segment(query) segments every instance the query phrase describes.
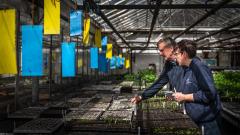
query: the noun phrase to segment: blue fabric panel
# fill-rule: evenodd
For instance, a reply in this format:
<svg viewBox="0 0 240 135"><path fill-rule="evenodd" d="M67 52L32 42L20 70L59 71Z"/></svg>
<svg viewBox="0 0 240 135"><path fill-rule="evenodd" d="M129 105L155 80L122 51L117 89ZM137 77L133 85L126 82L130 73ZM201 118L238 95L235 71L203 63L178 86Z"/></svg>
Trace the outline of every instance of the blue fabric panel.
<svg viewBox="0 0 240 135"><path fill-rule="evenodd" d="M119 68L121 67L121 58L117 56L116 59L116 67Z"/></svg>
<svg viewBox="0 0 240 135"><path fill-rule="evenodd" d="M98 48L91 48L90 51L90 68L95 69L99 68L98 67Z"/></svg>
<svg viewBox="0 0 240 135"><path fill-rule="evenodd" d="M41 25L26 25L22 26L22 76L42 76L43 74L43 54L42 50L43 34L43 26Z"/></svg>
<svg viewBox="0 0 240 135"><path fill-rule="evenodd" d="M103 36L102 39L102 52L105 53L106 53L107 47L107 36Z"/></svg>
<svg viewBox="0 0 240 135"><path fill-rule="evenodd" d="M67 43L69 42L63 42L62 45L62 77L74 77L75 75L75 43L73 42Z"/></svg>
<svg viewBox="0 0 240 135"><path fill-rule="evenodd" d="M70 36L82 35L82 12L80 11L71 11L70 14Z"/></svg>
<svg viewBox="0 0 240 135"><path fill-rule="evenodd" d="M125 60L125 58L117 57L117 60L116 64L117 68L121 69L122 68L123 68Z"/></svg>
<svg viewBox="0 0 240 135"><path fill-rule="evenodd" d="M116 69L116 64L117 60L115 56L113 56L110 60L110 69Z"/></svg>
<svg viewBox="0 0 240 135"><path fill-rule="evenodd" d="M106 58L106 54L104 53L100 53L99 56L99 71L104 73L108 73L108 60Z"/></svg>

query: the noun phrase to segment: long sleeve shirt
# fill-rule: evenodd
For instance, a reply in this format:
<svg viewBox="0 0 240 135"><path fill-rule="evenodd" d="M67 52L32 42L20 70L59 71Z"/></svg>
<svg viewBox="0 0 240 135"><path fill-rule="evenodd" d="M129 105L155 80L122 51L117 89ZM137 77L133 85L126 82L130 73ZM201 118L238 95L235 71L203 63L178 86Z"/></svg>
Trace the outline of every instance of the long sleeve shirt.
<svg viewBox="0 0 240 135"><path fill-rule="evenodd" d="M143 100L146 99L153 97L158 91L162 89L162 87L166 85L168 82L174 87L178 90L178 89L180 85L179 81L182 77L183 73L183 71L182 67L178 66L175 61L166 61L163 69L160 75L156 81L147 89L141 95Z"/></svg>
<svg viewBox="0 0 240 135"><path fill-rule="evenodd" d="M221 105L219 96L215 88L211 71L208 67L197 58L193 58L193 59L189 67L184 68L184 75L182 80L181 81L180 91L184 94L193 94L193 102L185 102L185 106L187 114L197 123L201 123L211 121L215 119L221 109Z"/></svg>

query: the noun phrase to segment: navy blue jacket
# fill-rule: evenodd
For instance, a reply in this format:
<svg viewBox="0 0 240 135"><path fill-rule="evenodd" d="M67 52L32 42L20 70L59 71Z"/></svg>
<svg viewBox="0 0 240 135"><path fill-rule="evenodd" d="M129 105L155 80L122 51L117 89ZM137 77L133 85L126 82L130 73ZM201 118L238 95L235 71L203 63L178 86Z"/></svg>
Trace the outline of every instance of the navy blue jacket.
<svg viewBox="0 0 240 135"><path fill-rule="evenodd" d="M197 123L199 123L211 121L215 119L221 109L221 104L219 96L215 88L213 78L211 71L209 67L203 63L197 58L193 58L193 59L189 67L184 68L184 76L182 80L181 81L180 91L185 94L189 94L193 93L193 97L194 101L192 102L186 102L185 105L186 111L189 116Z"/></svg>
<svg viewBox="0 0 240 135"><path fill-rule="evenodd" d="M160 75L156 81L147 89L141 95L143 100L146 99L153 97L158 91L162 89L162 87L166 85L168 82L174 87L178 90L180 85L179 80L182 78L183 74L183 68L179 66L177 66L176 62L172 61L166 61L163 69Z"/></svg>

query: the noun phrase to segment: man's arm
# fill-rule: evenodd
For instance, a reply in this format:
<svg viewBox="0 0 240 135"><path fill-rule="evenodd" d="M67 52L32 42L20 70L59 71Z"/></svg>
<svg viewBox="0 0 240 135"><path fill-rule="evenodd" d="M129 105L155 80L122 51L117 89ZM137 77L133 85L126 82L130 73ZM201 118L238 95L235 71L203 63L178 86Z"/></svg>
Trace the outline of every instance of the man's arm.
<svg viewBox="0 0 240 135"><path fill-rule="evenodd" d="M170 62L166 62L164 66L163 70L160 75L158 79L147 89L139 96L136 96L131 99L131 102L134 103L138 103L142 100L144 100L152 97L165 85L169 82L168 74L167 73L171 70L173 66Z"/></svg>

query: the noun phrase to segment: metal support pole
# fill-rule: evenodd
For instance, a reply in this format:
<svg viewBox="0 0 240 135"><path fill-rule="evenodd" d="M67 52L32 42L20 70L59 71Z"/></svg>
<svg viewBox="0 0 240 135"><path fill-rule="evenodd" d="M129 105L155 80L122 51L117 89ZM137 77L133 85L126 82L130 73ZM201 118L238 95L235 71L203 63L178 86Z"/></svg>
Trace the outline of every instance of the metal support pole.
<svg viewBox="0 0 240 135"><path fill-rule="evenodd" d="M17 68L17 73L15 77L15 83L16 81L15 90L14 102L14 106L15 112L18 108L18 92L20 88L19 85L20 77L19 79L20 65L20 52L19 54L20 50L19 38L20 34L20 11L17 10L17 28L16 32L17 30L16 36L17 34L16 41L16 52Z"/></svg>
<svg viewBox="0 0 240 135"><path fill-rule="evenodd" d="M60 71L60 85L62 86L62 47L60 45L60 53L59 51L60 55L59 55L61 60ZM61 43L62 43L64 38L63 33L64 30L62 28L61 39ZM61 87L61 88L62 88L63 87Z"/></svg>
<svg viewBox="0 0 240 135"><path fill-rule="evenodd" d="M130 52L130 72L132 75L133 71L133 60L132 62L133 58L132 49Z"/></svg>
<svg viewBox="0 0 240 135"><path fill-rule="evenodd" d="M86 58L87 62L86 66L87 70L87 80L89 80L89 70L88 65L89 63L88 54L89 56L88 49L86 49Z"/></svg>
<svg viewBox="0 0 240 135"><path fill-rule="evenodd" d="M53 43L52 38L52 34L50 37L51 42L50 40L50 50L49 54L50 52L49 57L49 101L51 101L51 96L52 92L51 94L52 90L52 41Z"/></svg>
<svg viewBox="0 0 240 135"><path fill-rule="evenodd" d="M83 44L82 51L82 78L84 78L84 50L85 52L84 48L85 48Z"/></svg>
<svg viewBox="0 0 240 135"><path fill-rule="evenodd" d="M76 87L78 83L78 48L79 42L79 38L77 36L77 40L76 49L77 49L76 56L76 81L75 79L76 83Z"/></svg>
<svg viewBox="0 0 240 135"><path fill-rule="evenodd" d="M37 105L39 102L39 77L35 76L37 77L32 77L32 105ZM37 1L36 5L33 6L32 15L32 23L34 24L38 24L39 22L39 11L38 7L39 5L39 1Z"/></svg>

